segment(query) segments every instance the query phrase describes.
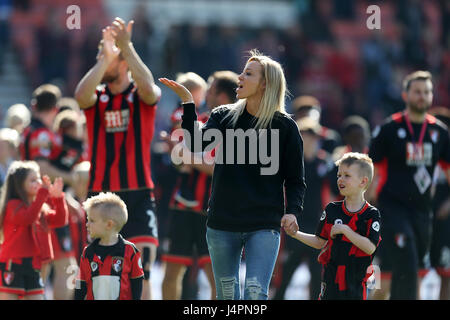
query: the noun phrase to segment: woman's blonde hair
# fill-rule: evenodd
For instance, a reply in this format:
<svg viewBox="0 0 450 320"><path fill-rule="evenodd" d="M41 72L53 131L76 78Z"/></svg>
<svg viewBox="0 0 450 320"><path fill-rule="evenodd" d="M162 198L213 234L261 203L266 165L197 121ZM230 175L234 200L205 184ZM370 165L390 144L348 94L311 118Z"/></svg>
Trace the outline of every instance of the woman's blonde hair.
<svg viewBox="0 0 450 320"><path fill-rule="evenodd" d="M277 111L284 114L287 114L285 110L285 98L288 93L283 69L281 65L268 56L262 55L257 49L253 49L249 52L250 56L247 62L256 61L262 66L262 77L265 81L265 88L263 96L261 100L259 108L256 115L257 119L255 129L265 129L269 127L274 116ZM235 126L239 117L244 111L246 104L246 99L240 99L232 107L229 115L231 118L232 125Z"/></svg>

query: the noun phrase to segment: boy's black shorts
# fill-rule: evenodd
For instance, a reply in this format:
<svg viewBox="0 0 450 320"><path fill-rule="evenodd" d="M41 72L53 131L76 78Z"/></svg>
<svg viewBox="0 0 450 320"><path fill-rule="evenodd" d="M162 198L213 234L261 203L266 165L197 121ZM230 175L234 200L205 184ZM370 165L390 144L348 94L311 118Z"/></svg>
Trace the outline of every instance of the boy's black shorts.
<svg viewBox="0 0 450 320"><path fill-rule="evenodd" d="M378 208L381 214L381 219L383 227L381 232L382 240L377 251L377 258L380 264L380 268L382 272L390 272L407 267L415 269L418 271L430 268L429 255L429 251L431 239L431 212L420 212L411 208L407 208L393 201L379 201Z"/></svg>
<svg viewBox="0 0 450 320"><path fill-rule="evenodd" d="M127 207L128 215L128 220L127 222L120 232L125 239L136 244L145 242L154 244L157 246L159 245L157 224L155 199L151 190L146 189L144 190L137 190L114 192L117 195L124 201ZM99 194L99 192L89 192L88 197L89 197Z"/></svg>
<svg viewBox="0 0 450 320"><path fill-rule="evenodd" d="M32 258L24 258L20 259L17 259L16 264L11 261L4 263L0 263L0 271L1 275L0 280L0 292L2 292L24 296L44 294L44 284L40 274L40 270L34 269L32 265Z"/></svg>
<svg viewBox="0 0 450 320"><path fill-rule="evenodd" d="M169 248L167 253L162 256L163 261L187 265L191 265L195 256L198 258L198 263L200 267L206 263L210 263L209 253L206 241L206 223L207 217L198 212L183 210L175 210L171 210L171 220L169 234Z"/></svg>

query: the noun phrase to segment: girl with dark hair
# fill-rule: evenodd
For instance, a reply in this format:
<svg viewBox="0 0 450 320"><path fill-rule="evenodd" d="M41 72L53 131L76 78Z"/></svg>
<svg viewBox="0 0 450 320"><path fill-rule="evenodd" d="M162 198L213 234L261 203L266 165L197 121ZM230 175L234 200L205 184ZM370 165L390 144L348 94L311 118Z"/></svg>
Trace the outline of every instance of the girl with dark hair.
<svg viewBox="0 0 450 320"><path fill-rule="evenodd" d="M49 228L60 227L67 224L68 218L67 206L64 198L62 178L56 178L53 184L48 176L43 176L41 181L39 166L35 161L14 161L8 170L6 180L1 190L0 209L0 230L2 241L0 252L0 300L15 300L21 297L30 300L44 299L44 287L40 272L43 265L53 258L53 250L51 245Z"/></svg>

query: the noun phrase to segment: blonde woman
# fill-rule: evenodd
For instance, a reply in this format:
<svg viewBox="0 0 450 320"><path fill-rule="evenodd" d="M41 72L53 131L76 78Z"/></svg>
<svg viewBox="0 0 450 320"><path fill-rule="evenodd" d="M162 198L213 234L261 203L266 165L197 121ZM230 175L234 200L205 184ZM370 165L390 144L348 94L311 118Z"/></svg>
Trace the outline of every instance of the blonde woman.
<svg viewBox="0 0 450 320"><path fill-rule="evenodd" d="M280 239L280 225L291 232L298 231L297 218L302 212L305 187L304 176L302 141L297 125L285 111L284 104L286 89L285 77L280 64L253 49L244 69L240 75L236 95L238 99L236 103L215 108L206 124L199 128L192 97L188 90L176 82L162 77L160 82L172 89L182 99L184 111L182 127L190 137L201 137L203 149L211 145L210 138L214 135L216 150L215 165L210 199L208 208L207 237L208 249L211 257L218 299L240 299L239 268L242 257L245 251L246 275L243 298L254 300L267 300L270 281L278 254ZM189 142L185 139L191 150L202 151L191 147Z"/></svg>

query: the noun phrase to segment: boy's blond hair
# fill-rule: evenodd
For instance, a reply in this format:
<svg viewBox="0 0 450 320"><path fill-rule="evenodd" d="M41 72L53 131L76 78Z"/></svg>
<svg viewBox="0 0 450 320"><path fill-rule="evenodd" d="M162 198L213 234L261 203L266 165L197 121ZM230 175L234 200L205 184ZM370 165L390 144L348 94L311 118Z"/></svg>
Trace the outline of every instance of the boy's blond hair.
<svg viewBox="0 0 450 320"><path fill-rule="evenodd" d="M114 221L116 225L117 232L120 231L127 221L128 217L127 207L123 200L115 194L110 192L104 193L103 192L95 196L88 198L83 204L83 206L89 216L90 211L94 209L98 212L103 220L107 220L109 219Z"/></svg>
<svg viewBox="0 0 450 320"><path fill-rule="evenodd" d="M368 182L365 189L367 190L373 179L374 172L374 168L372 160L367 154L360 153L354 152L348 152L350 153L345 153L342 157L335 162L336 166L340 166L342 164L349 166L353 164L357 164L359 168L359 172L360 176L364 176L368 178Z"/></svg>
<svg viewBox="0 0 450 320"><path fill-rule="evenodd" d="M261 71L262 81L265 81L265 88L256 116L257 120L255 125L255 129L265 129L270 127L276 112L277 112L287 115L285 108L285 99L288 94L287 86L283 68L280 63L274 60L270 57L262 54L256 48L249 51L250 55L246 63L246 67L250 62L255 61L261 65ZM240 99L232 106L228 116L230 117L232 126L235 127L239 118L244 112L247 101L244 97L244 99Z"/></svg>

